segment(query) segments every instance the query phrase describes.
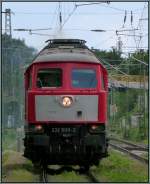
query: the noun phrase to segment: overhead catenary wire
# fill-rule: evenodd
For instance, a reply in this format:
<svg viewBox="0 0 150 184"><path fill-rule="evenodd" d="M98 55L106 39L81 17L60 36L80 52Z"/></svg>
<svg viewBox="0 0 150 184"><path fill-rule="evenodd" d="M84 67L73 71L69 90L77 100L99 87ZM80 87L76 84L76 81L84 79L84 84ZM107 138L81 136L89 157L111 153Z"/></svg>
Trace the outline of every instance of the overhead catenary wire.
<svg viewBox="0 0 150 184"><path fill-rule="evenodd" d="M141 38L140 36L140 38L137 42L137 48L141 47L140 46L140 45L142 38L142 29L141 20L143 17L145 9L147 6L146 4L148 3L145 2L143 9L141 13L141 18L139 18L139 21L137 27L140 31Z"/></svg>
<svg viewBox="0 0 150 184"><path fill-rule="evenodd" d="M70 14L67 16L66 16L64 20L65 20L64 22L64 26L68 21L67 19L71 20L70 19L70 17L69 16L71 13L67 13ZM70 30L81 31L91 31L87 29L88 30L84 29L70 29ZM120 14L124 14L124 11L126 10L119 8L121 11L119 11ZM54 15L56 13L54 12L47 12L47 14L52 14L55 16L52 17L56 16ZM103 6L110 8L109 7L113 8L117 8L109 5L108 7L108 5L104 6L106 5ZM43 36L54 36L52 35L46 34L44 35L43 33ZM34 33L33 31L33 34L38 34L36 35L42 36L42 34ZM95 4L100 4L101 7L102 3L98 3L98 2ZM62 13L63 16L63 13L65 14L68 12L63 12ZM129 10L127 10L131 8L128 8L126 11L129 12ZM114 30L106 30L109 31L116 31ZM102 43L106 44L104 43L105 41L105 40L103 40ZM74 12L73 14L75 15L77 13ZM89 3L86 3L87 6L88 4L91 5ZM136 13L133 11L132 14ZM138 9L138 11L140 10L142 9ZM77 12L78 14L81 12ZM46 14L45 12L42 13ZM101 43L101 42L99 43L100 45ZM130 11L131 14L131 9ZM63 29L66 30L68 29ZM133 10L133 6L132 8ZM67 30L69 31L69 29ZM106 43L107 41L106 39ZM118 14L118 11L117 12ZM34 12L33 13L34 15ZM65 22L66 20L66 23Z"/></svg>
<svg viewBox="0 0 150 184"><path fill-rule="evenodd" d="M77 7L80 6L95 5L105 3L109 4L110 2L111 1L108 1L104 2L99 2L87 3L78 4L76 5Z"/></svg>
<svg viewBox="0 0 150 184"><path fill-rule="evenodd" d="M126 11L123 9L117 8L109 5L109 1L105 1L107 2L99 2L95 3L83 4L77 4L77 6L81 6L90 5L99 4L99 5L104 7L113 9L119 11ZM107 3L108 5L107 6L101 3Z"/></svg>
<svg viewBox="0 0 150 184"><path fill-rule="evenodd" d="M111 35L111 36L104 40L103 40L95 45L95 47L96 47L101 44L103 43L107 43L105 42L110 41L111 38L115 37L115 35Z"/></svg>
<svg viewBox="0 0 150 184"><path fill-rule="evenodd" d="M122 15L125 13L123 12L111 12L113 13L107 12L77 12L79 13L74 13L75 16L88 15ZM15 12L15 14L23 14L31 16L32 15L42 16L46 16L49 15L47 16L51 15L56 16L58 14L55 10L55 12ZM66 12L62 12L62 15L67 15L70 13ZM138 14L137 12L133 12L133 14ZM52 19L53 21L53 18Z"/></svg>
<svg viewBox="0 0 150 184"><path fill-rule="evenodd" d="M68 17L65 19L61 27L62 30L63 27L67 22L73 14L77 8L76 4L75 3L73 10L72 9L71 13L69 13Z"/></svg>
<svg viewBox="0 0 150 184"><path fill-rule="evenodd" d="M107 1L105 2L101 2L91 3L79 4L75 4L75 5L72 11L68 16L66 20L64 22L61 27L63 27L72 15L76 9L76 8L80 6L91 5L98 4L102 5L100 4L105 3L109 4L111 2ZM125 24L127 12L125 9L125 15L126 13L125 17L124 22ZM122 9L120 9L113 7L109 7L117 10L121 10L122 12Z"/></svg>
<svg viewBox="0 0 150 184"><path fill-rule="evenodd" d="M51 30L53 28L42 28L30 29L24 28L21 28L17 29L12 29L15 31L26 31L30 32L35 31L40 31Z"/></svg>
<svg viewBox="0 0 150 184"><path fill-rule="evenodd" d="M139 18L139 22L138 23L137 28L140 28L140 24L141 20L143 17L144 12L145 8L149 5L145 5L148 3L146 1L145 3L141 13L141 18Z"/></svg>
<svg viewBox="0 0 150 184"><path fill-rule="evenodd" d="M127 36L131 36L134 37L132 36L137 37L141 37L141 35L136 35L124 34L117 34L118 36L122 35Z"/></svg>
<svg viewBox="0 0 150 184"><path fill-rule="evenodd" d="M101 60L101 61L108 65L115 70L123 74L128 76L128 74L120 70L109 63L102 59Z"/></svg>
<svg viewBox="0 0 150 184"><path fill-rule="evenodd" d="M31 33L28 34L32 35L35 34L33 35L46 36L50 36L54 37L55 35L44 34L31 32Z"/></svg>
<svg viewBox="0 0 150 184"><path fill-rule="evenodd" d="M51 20L52 20L51 23L51 27L53 27L54 22L56 18L57 9L57 5L56 8L55 8L53 16Z"/></svg>
<svg viewBox="0 0 150 184"><path fill-rule="evenodd" d="M145 62L136 58L133 56L131 56L131 58L139 62L140 63L145 65L147 66L149 65ZM121 53L127 56L127 54L125 52Z"/></svg>

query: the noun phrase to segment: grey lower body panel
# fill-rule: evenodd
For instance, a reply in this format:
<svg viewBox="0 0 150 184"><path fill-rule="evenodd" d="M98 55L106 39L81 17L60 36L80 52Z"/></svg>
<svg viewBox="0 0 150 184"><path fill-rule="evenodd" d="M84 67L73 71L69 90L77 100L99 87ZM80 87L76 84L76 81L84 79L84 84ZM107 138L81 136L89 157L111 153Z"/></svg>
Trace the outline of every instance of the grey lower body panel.
<svg viewBox="0 0 150 184"><path fill-rule="evenodd" d="M98 121L98 95L72 95L73 99L74 99L72 105L69 107L63 107L60 103L60 102L62 95L36 95L35 98L35 111L36 121L44 121L42 122L51 121L64 121L69 122L73 121L77 122L84 121Z"/></svg>

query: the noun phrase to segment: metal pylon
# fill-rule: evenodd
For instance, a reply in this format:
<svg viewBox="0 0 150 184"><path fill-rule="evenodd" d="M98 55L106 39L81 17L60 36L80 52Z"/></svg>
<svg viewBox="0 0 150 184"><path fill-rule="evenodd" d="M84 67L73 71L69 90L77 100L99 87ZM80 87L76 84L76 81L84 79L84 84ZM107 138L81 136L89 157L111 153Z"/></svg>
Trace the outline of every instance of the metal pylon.
<svg viewBox="0 0 150 184"><path fill-rule="evenodd" d="M11 10L9 9L5 9L5 34L10 35L8 36L12 37L11 24Z"/></svg>

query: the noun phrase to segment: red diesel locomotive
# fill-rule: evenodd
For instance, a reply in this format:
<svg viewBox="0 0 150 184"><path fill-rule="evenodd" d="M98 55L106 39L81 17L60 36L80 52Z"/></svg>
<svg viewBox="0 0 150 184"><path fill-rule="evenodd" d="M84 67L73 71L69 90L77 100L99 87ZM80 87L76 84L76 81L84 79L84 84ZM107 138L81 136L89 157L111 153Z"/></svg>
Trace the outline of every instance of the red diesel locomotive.
<svg viewBox="0 0 150 184"><path fill-rule="evenodd" d="M34 164L42 161L48 165L50 164L71 165L79 165L87 168L92 165L97 164L101 158L107 156L107 143L106 132L107 110L107 100L108 86L107 71L93 53L85 44L85 40L71 39L54 39L49 41L48 45L38 54L31 65L27 69L25 73L25 135L24 144L25 148L24 152L24 156L31 160Z"/></svg>

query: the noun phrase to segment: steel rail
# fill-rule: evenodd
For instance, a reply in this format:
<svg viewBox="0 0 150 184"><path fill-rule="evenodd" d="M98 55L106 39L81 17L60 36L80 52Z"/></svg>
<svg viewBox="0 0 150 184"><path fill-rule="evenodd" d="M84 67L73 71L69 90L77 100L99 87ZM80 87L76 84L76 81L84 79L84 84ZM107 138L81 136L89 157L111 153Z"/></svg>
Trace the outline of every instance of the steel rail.
<svg viewBox="0 0 150 184"><path fill-rule="evenodd" d="M86 174L90 181L90 182L95 183L100 183L100 182L89 170Z"/></svg>
<svg viewBox="0 0 150 184"><path fill-rule="evenodd" d="M144 146L140 145L130 142L128 142L128 141L116 138L109 138L110 142L112 140L122 143L126 143L125 144L138 148L137 149L139 148L139 150L148 151L148 146L144 145L146 146L142 145Z"/></svg>
<svg viewBox="0 0 150 184"><path fill-rule="evenodd" d="M44 183L48 183L47 171L48 170L44 167L41 168L40 177L40 182Z"/></svg>
<svg viewBox="0 0 150 184"><path fill-rule="evenodd" d="M143 163L148 164L149 162L149 160L145 158L141 157L136 154L135 154L124 148L115 144L109 143L109 146L113 147L112 148L127 154L133 158L135 158L137 160L142 162Z"/></svg>
<svg viewBox="0 0 150 184"><path fill-rule="evenodd" d="M89 182L96 183L100 183L100 181L88 170L89 171L84 170L80 171L74 170L75 172L79 172L80 174L78 175L83 174L86 176L87 176L87 177L89 181ZM41 168L40 175L40 182L44 183L48 183L48 173L49 173L47 168L42 166Z"/></svg>

